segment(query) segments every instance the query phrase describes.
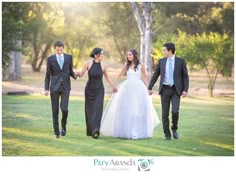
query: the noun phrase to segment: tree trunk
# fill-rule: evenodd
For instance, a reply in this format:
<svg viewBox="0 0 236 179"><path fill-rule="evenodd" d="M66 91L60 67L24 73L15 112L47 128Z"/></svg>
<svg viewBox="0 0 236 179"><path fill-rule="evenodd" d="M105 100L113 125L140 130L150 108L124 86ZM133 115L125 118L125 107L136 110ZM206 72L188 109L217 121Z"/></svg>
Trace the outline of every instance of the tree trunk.
<svg viewBox="0 0 236 179"><path fill-rule="evenodd" d="M83 50L86 44L86 43L88 36L86 37L84 37L83 41L82 41L80 46L78 47L79 49L78 60L77 60L75 65L74 66L74 67L78 67L79 61L82 55ZM74 63L74 62L73 61L73 63Z"/></svg>
<svg viewBox="0 0 236 179"><path fill-rule="evenodd" d="M22 51L21 53L20 49L22 49L22 42L23 41L19 40L18 39L16 47L18 50L16 51L15 52L15 57L16 63L15 61L16 67L16 79L20 79L22 78L21 69L21 65Z"/></svg>
<svg viewBox="0 0 236 179"><path fill-rule="evenodd" d="M140 14L139 9L137 2L131 2L131 4L134 14L136 20L140 33L140 59L142 63L145 63L145 20L143 16L143 15Z"/></svg>
<svg viewBox="0 0 236 179"><path fill-rule="evenodd" d="M206 72L207 70L208 80L209 78L208 83L208 92L210 97L214 97L213 93L216 80L220 70L218 69L220 68L217 68L215 74L211 73L207 66L205 66Z"/></svg>
<svg viewBox="0 0 236 179"><path fill-rule="evenodd" d="M123 54L121 49L118 43L116 36L115 36L113 32L113 36L116 47L122 60L122 62L125 62L125 54Z"/></svg>
<svg viewBox="0 0 236 179"><path fill-rule="evenodd" d="M42 49L40 51L38 48L36 43L36 39L33 43L33 49L34 53L33 57L33 61L31 65L34 72L40 72L43 62L46 57L51 45L51 42L49 42L45 44L42 45Z"/></svg>
<svg viewBox="0 0 236 179"><path fill-rule="evenodd" d="M152 59L151 55L152 53L152 44L151 46L152 38L149 30L148 32L147 30L146 35L146 47L145 49L146 51L145 55L146 53L145 58L145 64L147 75L149 80L151 79L152 71L153 62Z"/></svg>
<svg viewBox="0 0 236 179"><path fill-rule="evenodd" d="M141 33L140 38L140 60L144 65L145 63L145 55L146 51L145 48L146 50L145 39L145 31Z"/></svg>
<svg viewBox="0 0 236 179"><path fill-rule="evenodd" d="M33 60L31 65L34 72L37 72L37 63L39 52L37 46L37 33L34 34L33 43L33 52L34 52L33 56Z"/></svg>
<svg viewBox="0 0 236 179"><path fill-rule="evenodd" d="M152 33L151 29L152 19L152 11L153 3L151 2L145 2L143 3L144 7L144 12L145 26L145 46L146 44L145 51L145 65L148 77L149 81L151 77L152 65L153 65L151 56L152 50Z"/></svg>
<svg viewBox="0 0 236 179"><path fill-rule="evenodd" d="M145 64L146 69L148 77L149 81L150 80L152 68L152 64L153 65L151 56L152 50L152 33L151 29L152 19L152 11L153 3L151 2L143 2L142 14L141 16L139 8L137 2L131 2L132 7L134 14L140 33L140 59L143 64Z"/></svg>
<svg viewBox="0 0 236 179"><path fill-rule="evenodd" d="M21 69L21 62L22 52L20 50L22 47L22 41L20 40L19 39L16 43L16 50L15 50L10 53L10 57L12 60L12 62L7 73L8 73L7 77L5 77L5 79L10 80L17 80L22 78Z"/></svg>
<svg viewBox="0 0 236 179"><path fill-rule="evenodd" d="M51 42L48 43L44 45L45 47L43 49L41 57L39 60L40 61L38 66L37 69L39 73L41 70L42 65L45 58L46 59L47 58L47 54L51 46Z"/></svg>

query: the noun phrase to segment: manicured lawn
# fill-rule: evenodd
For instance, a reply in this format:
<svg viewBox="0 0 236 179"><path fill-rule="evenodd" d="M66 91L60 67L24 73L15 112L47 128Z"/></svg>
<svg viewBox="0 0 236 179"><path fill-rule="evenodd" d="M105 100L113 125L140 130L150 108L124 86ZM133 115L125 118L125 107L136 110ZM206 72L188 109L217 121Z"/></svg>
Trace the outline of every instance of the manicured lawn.
<svg viewBox="0 0 236 179"><path fill-rule="evenodd" d="M85 135L84 101L83 97L70 97L69 115L67 129L68 133L66 137L62 137L58 139L54 138L53 133L51 115L51 107L49 97L39 96L12 96L2 95L2 155L5 156L234 156L234 99L231 97L218 97L214 98L202 97L190 97L182 99L180 115L179 128L180 140L164 141L162 127L162 123L157 127L152 138L139 140L129 140L106 137L101 136L97 141ZM154 96L153 101L157 111L159 118L161 118L160 100L159 96Z"/></svg>

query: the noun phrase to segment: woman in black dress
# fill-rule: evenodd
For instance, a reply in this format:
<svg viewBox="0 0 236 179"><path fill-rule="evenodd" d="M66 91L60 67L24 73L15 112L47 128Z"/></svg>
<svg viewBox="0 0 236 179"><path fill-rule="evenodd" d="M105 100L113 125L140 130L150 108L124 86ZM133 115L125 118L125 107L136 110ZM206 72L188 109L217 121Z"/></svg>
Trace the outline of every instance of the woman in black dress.
<svg viewBox="0 0 236 179"><path fill-rule="evenodd" d="M108 72L107 67L102 61L104 56L103 55L103 50L100 48L94 48L90 55L91 59L87 61L83 68L78 74L79 77L82 77L87 70L88 72L88 80L85 89L85 106L86 126L87 136L91 136L96 139L99 137L100 126L102 115L103 110L104 94L103 75L103 73L108 83L112 86L113 90L113 92L117 92L117 90L113 85L108 75Z"/></svg>

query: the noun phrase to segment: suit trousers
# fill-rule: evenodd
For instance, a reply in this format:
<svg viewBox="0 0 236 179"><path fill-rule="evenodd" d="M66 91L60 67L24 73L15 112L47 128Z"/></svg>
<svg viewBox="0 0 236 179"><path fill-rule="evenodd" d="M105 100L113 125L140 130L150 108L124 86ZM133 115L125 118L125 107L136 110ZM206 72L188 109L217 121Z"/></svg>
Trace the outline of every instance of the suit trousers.
<svg viewBox="0 0 236 179"><path fill-rule="evenodd" d="M169 87L171 86L165 85L164 84L161 93L162 114L162 118L163 130L166 137L171 137L171 134L169 128L169 118L170 102L172 105L172 124L171 128L174 132L175 131L178 129L179 109L180 103L180 97L177 92L175 86Z"/></svg>
<svg viewBox="0 0 236 179"><path fill-rule="evenodd" d="M60 104L60 108L62 112L62 114L61 125L62 129L66 131L66 127L68 114L68 107L70 91L66 90L63 86L62 84L59 89L56 91L51 91L50 95L51 99L52 113L53 119L53 123L54 133L55 135L59 135L60 134L59 129L58 117L59 111L59 102ZM60 99L60 103L59 101Z"/></svg>

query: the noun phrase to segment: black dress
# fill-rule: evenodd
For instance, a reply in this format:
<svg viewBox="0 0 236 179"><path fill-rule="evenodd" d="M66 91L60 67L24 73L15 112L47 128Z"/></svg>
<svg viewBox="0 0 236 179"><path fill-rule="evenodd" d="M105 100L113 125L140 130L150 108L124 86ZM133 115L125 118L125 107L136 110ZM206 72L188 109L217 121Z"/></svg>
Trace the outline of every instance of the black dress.
<svg viewBox="0 0 236 179"><path fill-rule="evenodd" d="M92 136L96 133L100 134L99 133L101 120L102 118L103 107L104 99L104 87L102 79L103 77L103 72L101 67L101 63L93 61L93 63L91 67L88 71L88 76L89 78L86 85L85 90L85 106L86 122L86 126L87 136Z"/></svg>

